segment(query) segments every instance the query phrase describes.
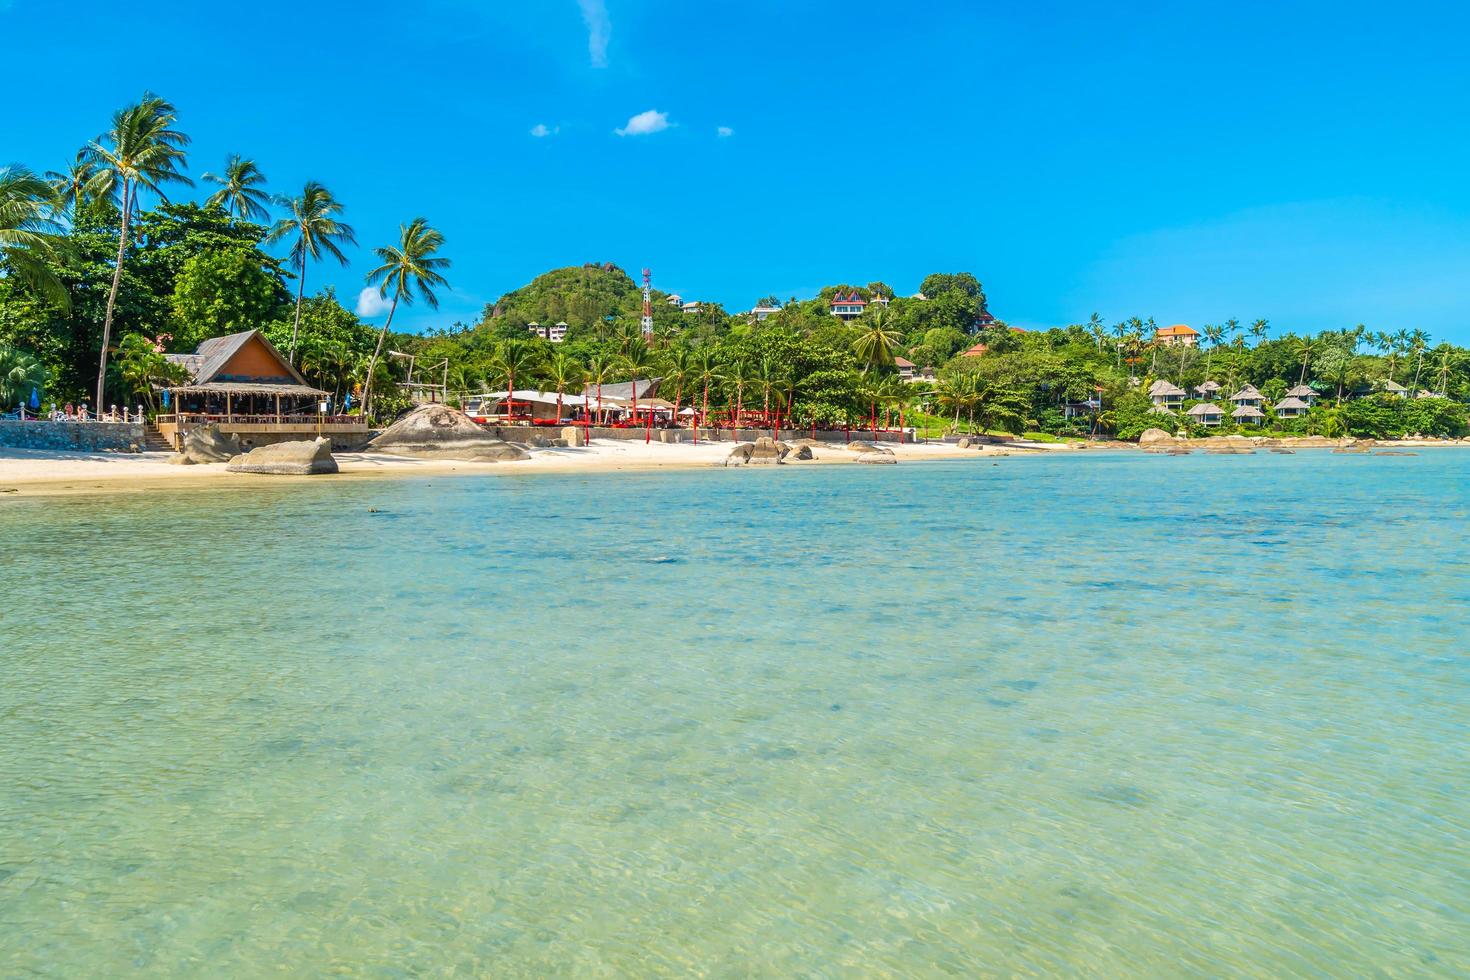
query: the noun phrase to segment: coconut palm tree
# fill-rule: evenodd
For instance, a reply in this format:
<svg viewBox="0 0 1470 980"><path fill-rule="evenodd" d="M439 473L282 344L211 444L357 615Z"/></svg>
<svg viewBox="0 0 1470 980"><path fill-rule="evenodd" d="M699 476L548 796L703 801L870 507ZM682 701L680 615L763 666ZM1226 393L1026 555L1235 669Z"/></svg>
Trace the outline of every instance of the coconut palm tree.
<svg viewBox="0 0 1470 980"><path fill-rule="evenodd" d="M1410 336L1410 343L1411 349L1416 355L1416 367L1413 383L1411 387L1411 394L1417 394L1420 375L1423 365L1424 353L1428 346L1429 336L1426 332L1420 329L1414 329Z"/></svg>
<svg viewBox="0 0 1470 980"><path fill-rule="evenodd" d="M662 359L663 381L660 386L670 384L674 385L674 418L677 423L684 390L695 369L695 358L690 349L681 345L670 348Z"/></svg>
<svg viewBox="0 0 1470 980"><path fill-rule="evenodd" d="M619 359L620 366L630 376L631 404L633 418L636 425L638 408L638 382L650 373L654 364L653 356L646 343L640 339L630 339ZM650 427L652 415L650 411Z"/></svg>
<svg viewBox="0 0 1470 980"><path fill-rule="evenodd" d="M4 341L0 341L0 410L24 405L33 392L43 391L49 379L49 372L39 360Z"/></svg>
<svg viewBox="0 0 1470 980"><path fill-rule="evenodd" d="M60 226L54 217L60 204L54 186L25 168L13 165L0 168L0 258L15 276L36 291L39 295L63 308L69 307L69 295L48 264L48 260L54 260L63 246Z"/></svg>
<svg viewBox="0 0 1470 980"><path fill-rule="evenodd" d="M1439 383L1438 394L1442 397L1446 396L1448 391L1448 379L1452 368L1457 366L1464 361L1465 354L1447 343L1442 343L1436 350L1439 355Z"/></svg>
<svg viewBox="0 0 1470 980"><path fill-rule="evenodd" d="M614 374L614 365L611 359L605 354L597 353L590 358L587 365L587 379L588 383L596 386L597 415L598 423L602 424L605 420L603 415L602 398L602 385Z"/></svg>
<svg viewBox="0 0 1470 980"><path fill-rule="evenodd" d="M319 261L324 253L346 266L348 261L342 250L343 245L356 245L355 233L351 226L339 220L343 207L324 186L316 182L308 182L299 196L293 198L279 197L275 203L289 211L289 216L279 219L266 236L266 243L274 243L293 236L288 257L297 270L298 288L291 341L287 360L294 364L300 324L307 260Z"/></svg>
<svg viewBox="0 0 1470 980"><path fill-rule="evenodd" d="M1258 348L1266 336L1269 329L1269 322L1265 319L1258 319L1252 323L1249 329L1250 335L1255 342L1254 346Z"/></svg>
<svg viewBox="0 0 1470 980"><path fill-rule="evenodd" d="M363 417L370 417L373 375L396 310L400 302L411 306L416 294L432 309L438 309L438 299L434 289L448 286L442 272L450 267L452 261L437 254L445 238L422 217L416 217L408 224L400 226L400 240L396 246L381 247L374 250L382 264L367 274L368 284L379 284L379 295L385 298L392 296L388 317L379 334L375 350L369 361L363 401Z"/></svg>
<svg viewBox="0 0 1470 980"><path fill-rule="evenodd" d="M1205 380L1209 380L1210 376L1212 357L1214 351L1222 342L1225 335L1225 327L1220 325L1207 325L1202 329L1206 339L1210 346L1207 352L1206 363Z"/></svg>
<svg viewBox="0 0 1470 980"><path fill-rule="evenodd" d="M1302 366L1298 384L1304 384L1309 362L1319 345L1309 337L1293 337L1291 341L1291 348L1295 357L1300 360Z"/></svg>
<svg viewBox="0 0 1470 980"><path fill-rule="evenodd" d="M559 422L562 417L564 395L568 387L585 383L586 371L582 364L574 358L564 352L558 351L552 358L547 367L548 382L552 384L557 395L557 417Z"/></svg>
<svg viewBox="0 0 1470 980"><path fill-rule="evenodd" d="M1390 341L1389 360L1389 380L1395 380L1395 372L1397 360L1399 356L1407 353L1409 349L1411 333L1406 329L1400 329L1389 336Z"/></svg>
<svg viewBox="0 0 1470 980"><path fill-rule="evenodd" d="M893 318L886 307L880 306L864 316L859 323L859 333L853 343L854 354L870 369L894 364L895 352L901 340L901 335L893 325Z"/></svg>
<svg viewBox="0 0 1470 980"><path fill-rule="evenodd" d="M967 397L974 387L975 376L971 374L956 374L941 379L935 389L935 395L939 404L947 409L953 409L953 430L958 431L960 414L967 404Z"/></svg>
<svg viewBox="0 0 1470 980"><path fill-rule="evenodd" d="M720 364L713 348L708 346L699 349L695 357L694 376L702 386L702 406L700 412L700 418L696 426L696 439L698 426L707 424L710 387L724 380L720 370Z"/></svg>
<svg viewBox="0 0 1470 980"><path fill-rule="evenodd" d="M528 341L514 340L507 340L498 345L491 359L491 367L498 379L503 378L506 384L506 402L507 416L513 412L514 403L515 381L518 374L523 376L533 370L540 358L538 349Z"/></svg>
<svg viewBox="0 0 1470 980"><path fill-rule="evenodd" d="M781 387L784 383L784 376L780 366L770 355L761 359L756 368L753 381L763 395L763 425L770 427L770 406L773 393L780 399Z"/></svg>
<svg viewBox="0 0 1470 980"><path fill-rule="evenodd" d="M265 204L272 200L264 189L266 177L253 160L243 158L237 154L231 154L227 158L225 171L222 176L207 172L202 175L202 179L219 187L206 201L207 206L220 206L231 216L232 222L237 218L242 220L263 221L270 216Z"/></svg>
<svg viewBox="0 0 1470 980"><path fill-rule="evenodd" d="M97 407L104 405L106 372L116 301L120 286L132 216L144 191L150 191L165 201L164 184L176 183L192 186L192 181L182 173L189 137L176 129L177 111L170 102L146 92L140 102L114 112L110 129L86 147L86 159L97 170L85 189L88 195L114 197L120 214L117 256L105 311L96 391Z"/></svg>
<svg viewBox="0 0 1470 980"><path fill-rule="evenodd" d="M74 221L77 210L84 206L91 198L88 187L96 176L96 165L89 159L87 148L78 151L73 161L64 172L48 171L45 176L55 191L59 205L69 213Z"/></svg>
<svg viewBox="0 0 1470 980"><path fill-rule="evenodd" d="M747 361L737 360L727 368L725 379L729 387L734 391L736 400L734 407L734 430L738 433L743 412L743 392L750 379L750 367Z"/></svg>

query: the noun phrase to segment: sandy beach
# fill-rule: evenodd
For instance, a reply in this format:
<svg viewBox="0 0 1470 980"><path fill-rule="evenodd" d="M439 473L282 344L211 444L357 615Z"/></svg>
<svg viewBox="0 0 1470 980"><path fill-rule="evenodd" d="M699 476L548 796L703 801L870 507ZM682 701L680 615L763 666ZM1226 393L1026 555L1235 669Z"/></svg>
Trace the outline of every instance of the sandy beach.
<svg viewBox="0 0 1470 980"><path fill-rule="evenodd" d="M170 453L137 454L54 452L0 448L0 501L33 496L147 491L162 486L184 488L258 484L263 481L367 479L445 474L525 475L540 473L596 472L718 466L729 454L732 443L672 444L601 440L588 447L533 449L529 460L506 462L472 462L418 458L372 453L335 453L341 472L333 476L287 477L229 473L223 465L176 465ZM1060 444L1055 450L992 446L966 449L941 444L887 445L901 461L972 460L1030 452L1066 451ZM855 464L857 455L839 443L815 449L816 459L785 464L799 466Z"/></svg>

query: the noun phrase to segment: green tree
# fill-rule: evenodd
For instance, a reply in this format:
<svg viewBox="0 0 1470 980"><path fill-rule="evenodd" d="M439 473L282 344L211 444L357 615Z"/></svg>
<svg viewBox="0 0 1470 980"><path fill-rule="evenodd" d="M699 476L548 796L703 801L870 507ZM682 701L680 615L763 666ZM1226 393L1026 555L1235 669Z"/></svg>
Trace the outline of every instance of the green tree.
<svg viewBox="0 0 1470 980"><path fill-rule="evenodd" d="M491 367L497 380L504 379L507 393L507 414L510 414L513 403L516 379L518 375L523 377L534 369L540 361L540 352L533 343L522 340L507 340L498 345L491 362Z"/></svg>
<svg viewBox="0 0 1470 980"><path fill-rule="evenodd" d="M647 377L655 364L653 356L646 343L640 339L631 339L618 359L622 370L630 376L632 413L635 421L638 409L638 381Z"/></svg>
<svg viewBox="0 0 1470 980"><path fill-rule="evenodd" d="M96 167L85 148L78 151L72 163L68 165L65 171L48 171L45 176L52 186L60 206L68 211L74 218L78 210L86 206L90 199L89 187L96 176Z"/></svg>
<svg viewBox="0 0 1470 980"><path fill-rule="evenodd" d="M161 344L138 333L130 333L123 336L118 345L114 365L128 393L141 396L152 410L156 408L155 395L156 388L182 382L188 375L183 366L168 360L162 352Z"/></svg>
<svg viewBox="0 0 1470 980"><path fill-rule="evenodd" d="M370 416L373 375L399 302L411 306L416 294L432 309L438 309L438 299L434 289L448 286L442 272L450 267L452 261L437 254L445 238L421 216L400 228L400 239L398 245L376 248L375 253L382 264L368 273L367 283L379 285L380 297L392 297L388 316L379 334L374 351L369 361L363 403L364 418Z"/></svg>
<svg viewBox="0 0 1470 980"><path fill-rule="evenodd" d="M52 267L64 245L54 214L59 202L54 186L26 169L16 166L0 167L0 263L47 300L63 307L69 306L69 297Z"/></svg>
<svg viewBox="0 0 1470 980"><path fill-rule="evenodd" d="M894 364L896 349L901 340L901 335L892 326L891 317L886 308L880 307L863 316L859 325L859 333L853 343L854 352L869 370Z"/></svg>
<svg viewBox="0 0 1470 980"><path fill-rule="evenodd" d="M581 363L564 352L558 351L547 365L548 382L552 384L557 396L557 417L559 421L563 416L563 397L568 388L575 385L579 386L584 383L587 373Z"/></svg>
<svg viewBox="0 0 1470 980"><path fill-rule="evenodd" d="M308 182L299 196L292 198L278 198L276 204L287 209L290 215L277 221L265 239L270 244L291 238L289 259L296 270L298 281L295 317L287 359L294 364L301 313L307 261L320 261L324 253L344 266L349 263L342 249L344 245L356 245L355 233L351 226L340 220L342 206L324 186L316 182Z"/></svg>
<svg viewBox="0 0 1470 980"><path fill-rule="evenodd" d="M207 337L261 328L274 317L281 304L278 281L267 273L246 253L234 249L196 255L187 260L173 291L172 308L176 322L175 339L188 348Z"/></svg>
<svg viewBox="0 0 1470 980"><path fill-rule="evenodd" d="M264 189L266 178L264 174L253 160L243 158L237 154L231 154L227 158L225 171L222 176L207 172L202 175L202 179L219 187L206 201L206 206L218 206L231 215L244 220L265 221L270 215L265 205L271 199Z"/></svg>
<svg viewBox="0 0 1470 980"><path fill-rule="evenodd" d="M22 406L30 399L32 392L43 393L49 381L49 372L41 361L4 341L0 341L0 411Z"/></svg>
<svg viewBox="0 0 1470 980"><path fill-rule="evenodd" d="M167 200L162 187L169 183L193 184L179 169L185 165L185 148L190 142L189 137L176 129L177 113L172 103L146 92L140 102L116 111L109 131L88 145L87 159L97 170L86 190L90 195L115 198L120 217L117 254L104 318L96 391L96 403L99 409L104 403L106 372L115 308L128 244L129 222L137 207L139 195L146 189Z"/></svg>

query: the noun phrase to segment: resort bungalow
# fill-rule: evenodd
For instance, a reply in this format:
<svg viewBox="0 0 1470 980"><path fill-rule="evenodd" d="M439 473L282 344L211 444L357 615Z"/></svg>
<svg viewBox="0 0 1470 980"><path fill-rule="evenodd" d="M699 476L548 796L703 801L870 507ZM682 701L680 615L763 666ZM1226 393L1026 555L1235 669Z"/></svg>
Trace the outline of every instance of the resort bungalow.
<svg viewBox="0 0 1470 980"><path fill-rule="evenodd" d="M1300 398L1288 396L1284 398L1272 408L1278 418L1296 418L1304 416L1309 412L1311 406Z"/></svg>
<svg viewBox="0 0 1470 980"><path fill-rule="evenodd" d="M895 357L895 364L900 380L907 382L918 382L934 380L936 376L934 369L930 368L919 368L913 362L901 357Z"/></svg>
<svg viewBox="0 0 1470 980"><path fill-rule="evenodd" d="M237 435L246 446L312 438L320 434L347 444L365 439L369 430L360 417L333 413L341 410L329 403L328 393L309 384L257 329L205 340L193 354L165 354L166 359L186 370L187 380L159 387L170 411L156 417L159 433L177 449L188 431L204 424L215 424L222 433Z"/></svg>
<svg viewBox="0 0 1470 980"><path fill-rule="evenodd" d="M1241 405L1232 411L1231 417L1240 424L1261 425L1265 418L1264 413L1257 407L1250 405Z"/></svg>
<svg viewBox="0 0 1470 980"><path fill-rule="evenodd" d="M777 306L757 305L750 311L749 316L756 322L763 322L770 316L780 312L781 307Z"/></svg>
<svg viewBox="0 0 1470 980"><path fill-rule="evenodd" d="M1153 382L1148 390L1148 394L1155 407L1174 409L1180 408L1186 396L1186 391L1163 379Z"/></svg>
<svg viewBox="0 0 1470 980"><path fill-rule="evenodd" d="M1259 410L1264 403L1264 396L1253 385L1247 384L1231 397L1232 403L1238 407L1251 407Z"/></svg>
<svg viewBox="0 0 1470 980"><path fill-rule="evenodd" d="M1194 422L1205 427L1216 427L1220 425L1224 414L1222 409L1212 403L1201 403L1194 406L1185 413Z"/></svg>
<svg viewBox="0 0 1470 980"><path fill-rule="evenodd" d="M846 322L856 318L864 313L867 304L856 291L852 291L847 294L837 293L831 301L831 313Z"/></svg>
<svg viewBox="0 0 1470 980"><path fill-rule="evenodd" d="M1299 399L1309 407L1313 405L1319 394L1311 387L1304 384L1300 384L1286 392L1286 398L1292 398Z"/></svg>
<svg viewBox="0 0 1470 980"><path fill-rule="evenodd" d="M556 391L526 390L518 389L512 392L503 391L469 397L464 404L464 413L477 422L514 422L544 425L554 425L585 420L588 411L595 410L595 404L591 405L579 394L564 393L558 398Z"/></svg>
<svg viewBox="0 0 1470 980"><path fill-rule="evenodd" d="M1180 324L1156 329L1155 340L1159 346L1185 346L1192 347L1197 346L1199 333L1186 325Z"/></svg>
<svg viewBox="0 0 1470 980"><path fill-rule="evenodd" d="M1193 389L1195 397L1203 400L1212 401L1218 397L1221 387L1219 384L1211 380L1207 380Z"/></svg>
<svg viewBox="0 0 1470 980"><path fill-rule="evenodd" d="M1408 389L1403 386L1398 384L1391 379L1383 379L1374 385L1375 391L1390 394L1399 397L1406 397L1408 393Z"/></svg>

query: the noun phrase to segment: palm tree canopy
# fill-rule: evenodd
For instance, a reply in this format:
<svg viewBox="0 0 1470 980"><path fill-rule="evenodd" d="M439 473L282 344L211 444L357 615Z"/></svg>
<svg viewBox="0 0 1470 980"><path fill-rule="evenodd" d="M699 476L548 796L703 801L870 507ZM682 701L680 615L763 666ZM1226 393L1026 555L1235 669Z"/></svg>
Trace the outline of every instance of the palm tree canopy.
<svg viewBox="0 0 1470 980"><path fill-rule="evenodd" d="M63 171L48 171L45 176L50 182L61 206L70 209L73 213L90 199L89 186L96 175L97 169L96 164L89 158L87 148L78 151L72 163Z"/></svg>
<svg viewBox="0 0 1470 980"><path fill-rule="evenodd" d="M288 216L279 219L271 228L265 240L272 244L294 236L291 242L289 256L293 265L304 266L306 258L318 262L325 253L346 266L348 260L342 250L343 245L357 245L354 228L339 219L344 208L324 185L313 181L306 184L301 194L295 197L277 197L275 203L288 211ZM384 250L377 250L380 257Z"/></svg>
<svg viewBox="0 0 1470 980"><path fill-rule="evenodd" d="M243 220L263 221L270 216L265 205L271 199L264 189L266 178L256 163L237 154L231 154L227 159L224 174L220 175L206 172L203 176L204 180L219 186L218 190L207 199L206 205L218 205Z"/></svg>
<svg viewBox="0 0 1470 980"><path fill-rule="evenodd" d="M447 281L440 272L450 267L451 261L435 254L444 243L444 237L421 216L400 227L400 243L396 246L376 248L375 252L382 264L367 274L367 283L379 285L380 295L412 305L415 291L431 309L438 309L438 298L433 289L447 286Z"/></svg>
<svg viewBox="0 0 1470 980"><path fill-rule="evenodd" d="M55 258L63 243L55 214L60 203L54 186L24 167L13 165L0 168L0 257L15 275L47 299L64 307L69 305L68 294L47 264L47 260Z"/></svg>
<svg viewBox="0 0 1470 980"><path fill-rule="evenodd" d="M901 334L890 326L891 318L886 309L881 307L866 316L860 325L862 331L853 342L854 353L869 367L885 366L894 363L894 352L901 340Z"/></svg>
<svg viewBox="0 0 1470 980"><path fill-rule="evenodd" d="M137 196L133 189L136 185L145 188L166 200L162 185L178 182L192 187L192 181L179 171L185 164L185 149L190 141L189 137L176 129L177 111L170 102L146 92L141 102L115 112L110 130L90 143L85 151L86 160L97 169L86 188L88 196L115 196L127 188L128 200L117 200L120 207L137 208Z"/></svg>

